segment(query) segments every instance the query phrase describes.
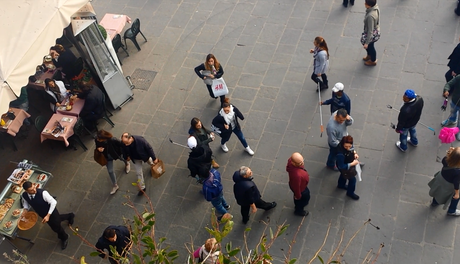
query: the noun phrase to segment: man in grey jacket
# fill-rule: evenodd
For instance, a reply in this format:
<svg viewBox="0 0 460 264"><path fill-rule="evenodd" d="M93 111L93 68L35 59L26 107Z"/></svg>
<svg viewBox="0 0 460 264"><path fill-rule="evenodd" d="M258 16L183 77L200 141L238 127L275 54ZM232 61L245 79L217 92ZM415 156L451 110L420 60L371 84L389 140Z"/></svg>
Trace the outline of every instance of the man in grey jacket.
<svg viewBox="0 0 460 264"><path fill-rule="evenodd" d="M330 149L326 165L330 169L338 171L336 165L337 148L343 136L348 135L347 131L347 127L353 124L353 118L349 115L345 109L342 108L333 113L327 125L326 131L328 138L328 144Z"/></svg>

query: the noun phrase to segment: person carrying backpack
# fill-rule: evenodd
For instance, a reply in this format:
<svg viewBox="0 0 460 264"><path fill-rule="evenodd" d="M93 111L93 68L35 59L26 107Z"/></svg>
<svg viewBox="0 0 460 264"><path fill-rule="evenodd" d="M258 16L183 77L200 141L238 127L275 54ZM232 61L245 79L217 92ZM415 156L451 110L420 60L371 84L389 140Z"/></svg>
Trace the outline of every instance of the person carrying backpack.
<svg viewBox="0 0 460 264"><path fill-rule="evenodd" d="M206 200L211 202L211 204L215 207L218 217L219 222L226 213L227 215L227 210L230 209L230 204L229 206L224 197L223 191L223 187L221 183L221 176L219 172L215 169L211 169L209 172L209 176L203 183L202 191L204 196ZM234 216L230 215L230 219Z"/></svg>

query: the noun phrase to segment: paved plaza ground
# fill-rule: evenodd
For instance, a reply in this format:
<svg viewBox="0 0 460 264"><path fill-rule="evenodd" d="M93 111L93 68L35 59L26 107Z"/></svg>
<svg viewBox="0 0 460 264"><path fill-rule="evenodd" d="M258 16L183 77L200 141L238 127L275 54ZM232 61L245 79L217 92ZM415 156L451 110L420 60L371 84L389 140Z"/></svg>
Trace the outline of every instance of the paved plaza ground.
<svg viewBox="0 0 460 264"><path fill-rule="evenodd" d="M112 128L102 120L99 126L118 136L125 131L144 136L153 146L157 156L165 162L167 172L159 180L146 176L147 192L155 206L157 236L167 236L167 243L179 250L180 256L176 263L184 263L186 256L185 242L200 244L209 236L204 228L210 223L211 204L205 201L199 192L200 186L190 176L186 164L189 150L170 144L169 139L185 144L191 117L197 116L208 127L219 109L219 102L209 97L205 86L192 70L212 52L222 64L232 103L244 113L245 120L241 122L244 134L255 153L251 158L234 135L228 144L230 152L222 153L218 142L210 143L221 169L225 195L230 204L235 223L234 229L224 242L232 241L234 245L242 245L244 228L251 227L248 240L252 246L260 236L264 227L259 221L270 218L270 227L285 222L292 226L270 249L276 264L281 262L302 218L293 215L293 203L285 166L290 155L297 151L303 154L310 177L311 201L307 208L310 212L299 231L291 256L299 259L299 263L306 263L322 243L329 221L332 225L329 237L320 255L326 258L338 241L343 229L347 240L368 218L380 229L367 225L356 237L345 254L343 263L360 264L371 247L376 251L381 243L385 245L376 263L423 263L454 264L460 257L460 219L446 216L446 210L430 207L427 183L442 166L437 160L444 155L447 147L428 129L418 125L419 146L402 153L394 145L399 136L388 126L397 120L397 113L388 109L387 104L399 108L405 89L412 88L426 100L421 121L439 131L441 121L449 114L440 110L447 58L457 43L459 35L458 18L453 11L456 5L455 0L380 0L382 37L376 44L378 63L376 67L363 66L362 58L366 54L359 41L363 26L364 0L357 0L354 6L343 7L340 0L106 0L93 0L93 5L100 20L105 13L125 14L141 20L141 29L149 42L137 37L142 50L138 52L128 40L129 56L119 51L125 75L132 75L136 69L158 72L148 90L134 89L134 99L111 117L116 125ZM140 208L147 200L136 196L137 189L130 184L136 181L135 172L124 174L122 161L114 163L121 188L115 195L110 195L111 186L107 171L92 160L94 144L89 136L83 139L89 150L65 150L60 144L40 143L38 132L32 128L27 139L16 140L20 151L13 152L10 145L1 150L0 167L10 161L31 160L55 175L46 188L59 199L57 208L64 213L70 211L76 212L75 224L88 241L95 243L107 225L123 223L123 217L131 218L133 211L122 204L127 193ZM363 181L358 183L356 192L362 198L358 201L350 200L342 190L336 189L338 173L324 168L328 152L326 132L320 137L320 120L316 87L310 78L312 71L312 57L309 53L314 38L319 35L326 39L330 53L329 87L341 81L352 101L352 115L355 121L348 131L355 138L355 146L365 166ZM32 263L72 263L71 257L88 256L92 250L75 236L71 236L68 248L62 252L57 237L47 225L38 224L33 229L19 234L34 239L35 245L30 247L22 241L14 241L29 257ZM246 226L242 224L239 208L233 197L231 175L242 165L250 166L254 172L254 178L265 200L278 202L278 206L269 212L257 211ZM87 257L88 263L109 263L98 258ZM323 107L323 123L329 119L329 107ZM322 98L330 98L330 89L321 93ZM147 165L144 174L149 175Z"/></svg>

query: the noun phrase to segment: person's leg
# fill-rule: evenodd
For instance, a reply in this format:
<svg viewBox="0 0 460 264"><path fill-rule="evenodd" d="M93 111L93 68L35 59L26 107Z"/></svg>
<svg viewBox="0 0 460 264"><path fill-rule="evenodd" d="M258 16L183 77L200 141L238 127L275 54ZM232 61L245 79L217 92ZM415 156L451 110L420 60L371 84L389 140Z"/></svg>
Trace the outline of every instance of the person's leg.
<svg viewBox="0 0 460 264"><path fill-rule="evenodd" d="M407 137L409 130L405 128L403 128L402 130L401 128L400 137L400 148L404 150L407 150Z"/></svg>
<svg viewBox="0 0 460 264"><path fill-rule="evenodd" d="M215 97L213 91L212 90L212 86L210 85L206 85L207 88L210 96L211 97L215 99L217 99L217 97Z"/></svg>
<svg viewBox="0 0 460 264"><path fill-rule="evenodd" d="M348 6L348 0L343 0L343 6L346 7Z"/></svg>
<svg viewBox="0 0 460 264"><path fill-rule="evenodd" d="M221 106L225 101L225 95L221 95L223 96L220 96L220 100Z"/></svg>
<svg viewBox="0 0 460 264"><path fill-rule="evenodd" d="M328 88L328 81L327 76L325 73L321 75L321 76L323 83L323 88L326 89Z"/></svg>
<svg viewBox="0 0 460 264"><path fill-rule="evenodd" d="M220 194L220 195L212 200L211 199L211 204L215 207L216 211L219 216L223 216L226 212L227 214L227 210L224 208L222 199L223 197L223 193Z"/></svg>
<svg viewBox="0 0 460 264"><path fill-rule="evenodd" d="M136 173L138 180L138 185L141 189L145 189L145 184L143 174L143 168L142 170L143 165L143 161L141 160L133 160L134 165L136 172Z"/></svg>
<svg viewBox="0 0 460 264"><path fill-rule="evenodd" d="M231 133L224 133L226 134L221 134L221 145L223 145L230 139Z"/></svg>
<svg viewBox="0 0 460 264"><path fill-rule="evenodd" d="M241 208L242 222L246 224L249 220L249 215L250 207L248 204L247 206L245 205L243 206L242 204Z"/></svg>
<svg viewBox="0 0 460 264"><path fill-rule="evenodd" d="M456 102L451 101L450 103L451 105L451 113L449 119L449 121L453 122L457 122L458 113L459 107L456 106Z"/></svg>
<svg viewBox="0 0 460 264"><path fill-rule="evenodd" d="M316 73L315 75L314 71L311 76L311 79L317 84L319 83L317 82L321 82L320 81L318 77Z"/></svg>
<svg viewBox="0 0 460 264"><path fill-rule="evenodd" d="M239 128L235 128L234 130L233 128L233 133L235 133L235 134L238 138L244 147L245 148L249 147L248 146L248 145L242 132Z"/></svg>
<svg viewBox="0 0 460 264"><path fill-rule="evenodd" d="M356 177L353 177L349 179L348 182L347 195L351 196L355 194L356 182Z"/></svg>
<svg viewBox="0 0 460 264"><path fill-rule="evenodd" d="M346 181L347 181L342 175L341 173L338 179L338 183L337 188L346 189Z"/></svg>
<svg viewBox="0 0 460 264"><path fill-rule="evenodd" d="M439 205L439 204L433 196L433 199L431 204L432 206L436 206Z"/></svg>
<svg viewBox="0 0 460 264"><path fill-rule="evenodd" d="M261 209L268 210L273 208L271 202L267 202L262 199L260 199L256 201L255 202L256 207Z"/></svg>
<svg viewBox="0 0 460 264"><path fill-rule="evenodd" d="M331 168L334 168L336 165L336 159L337 151L337 147L332 147L330 144L329 147L329 153L326 165Z"/></svg>
<svg viewBox="0 0 460 264"><path fill-rule="evenodd" d="M310 192L307 186L306 188L302 193L302 195L301 199L303 203L303 207L307 206L309 204L310 196Z"/></svg>
<svg viewBox="0 0 460 264"><path fill-rule="evenodd" d="M457 209L457 205L458 205L460 199L456 199L452 198L451 202L448 209L447 213L451 214L455 213Z"/></svg>
<svg viewBox="0 0 460 264"><path fill-rule="evenodd" d="M60 216L58 211L55 209L56 210L51 214L48 222L47 222L51 229L56 233L57 233L59 239L63 241L67 239L69 237L68 235L62 227L61 224L61 216Z"/></svg>
<svg viewBox="0 0 460 264"><path fill-rule="evenodd" d="M117 183L116 176L114 172L113 160L107 160L107 165L106 165L108 173L113 185L116 185Z"/></svg>
<svg viewBox="0 0 460 264"><path fill-rule="evenodd" d="M416 132L415 126L411 128L409 128L410 140L410 142L414 145L418 145L417 133Z"/></svg>
<svg viewBox="0 0 460 264"><path fill-rule="evenodd" d="M228 209L229 207L229 206L223 194L223 191L222 193L222 204L224 208Z"/></svg>
<svg viewBox="0 0 460 264"><path fill-rule="evenodd" d="M367 52L370 57L371 57L371 61L374 62L377 60L377 55L376 50L374 44L376 43L372 42L368 44Z"/></svg>

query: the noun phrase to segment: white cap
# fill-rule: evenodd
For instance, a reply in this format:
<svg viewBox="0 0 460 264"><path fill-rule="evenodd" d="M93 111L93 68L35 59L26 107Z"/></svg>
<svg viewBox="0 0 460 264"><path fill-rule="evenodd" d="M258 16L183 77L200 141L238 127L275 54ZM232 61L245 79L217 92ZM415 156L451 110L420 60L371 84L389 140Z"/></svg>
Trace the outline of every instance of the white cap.
<svg viewBox="0 0 460 264"><path fill-rule="evenodd" d="M344 87L345 86L341 83L340 82L336 83L332 89L333 92L335 93L341 91L343 91Z"/></svg>
<svg viewBox="0 0 460 264"><path fill-rule="evenodd" d="M187 143L188 147L191 149L195 148L197 145L197 141L195 137L193 136L192 136L188 138Z"/></svg>

